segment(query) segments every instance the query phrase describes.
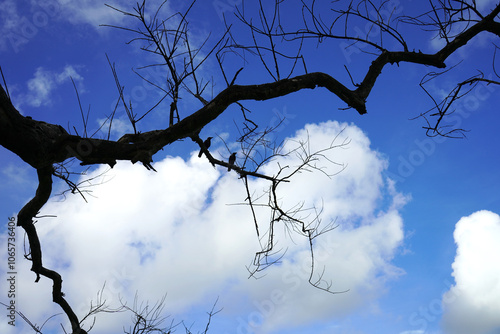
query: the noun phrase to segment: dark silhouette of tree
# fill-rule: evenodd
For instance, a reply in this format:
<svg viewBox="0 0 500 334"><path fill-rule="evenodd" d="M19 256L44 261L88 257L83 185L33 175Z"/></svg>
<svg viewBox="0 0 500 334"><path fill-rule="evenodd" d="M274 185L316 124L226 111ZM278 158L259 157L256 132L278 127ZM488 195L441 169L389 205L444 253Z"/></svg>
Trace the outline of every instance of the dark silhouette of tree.
<svg viewBox="0 0 500 334"><path fill-rule="evenodd" d="M397 0L370 0L318 2L314 0L244 2L234 10L235 16L225 17L226 30L216 41L209 37L198 47L193 46L188 28L190 14L197 1L192 1L184 12L163 18L161 8L149 8L144 0L131 9L109 7L136 21L136 26L107 26L129 32L132 44L157 58L159 62L143 67L162 66L167 69L163 85L142 77L163 95L152 108L140 114L124 99L124 90L113 62L108 61L116 83L120 103L124 108L134 131L115 141L109 138L115 111L108 119L109 129L107 139L88 135L85 123L82 134L68 132L61 126L22 116L12 103L6 82L0 89L0 145L17 155L38 173L38 186L35 196L19 211L17 224L25 230L29 246L28 258L37 283L42 275L53 281L52 300L60 306L69 319L72 334L87 333L62 292L62 278L58 273L44 266L41 247L35 224L36 217L51 195L54 176L64 180L72 192L81 192L80 187L71 180L72 174L67 167L68 159L78 159L82 166L104 164L113 167L118 159L138 163L154 173L153 157L160 150L181 140L191 139L205 155L209 163L230 169L242 179L247 191L246 203L253 214L257 235L262 236L254 210L255 201L246 181L250 178L262 178L269 182L269 199L267 205L273 213L268 224L267 240L255 258L251 272L256 273L276 261L273 236L274 222L283 222L291 230L309 239L311 248L311 284L330 292L330 287L323 279L313 280L314 264L312 239L335 226L322 226L300 218L303 208L287 211L279 206L279 186L285 182L293 182L292 177L302 170L322 170L320 163L324 151L309 152L305 143L300 143L295 151L284 152L281 145L269 141L267 135L277 128L261 128L253 119L244 101L262 101L284 96L308 89L326 89L341 100L340 109L352 109L360 115L368 114L367 101L384 68L402 63L413 63L435 70L423 77L420 86L431 98L433 107L416 116L425 120L425 130L429 136L463 137L464 129L449 128L445 118L453 112L453 105L479 83L500 84L495 78L486 78L481 72L460 82L445 98L437 98L425 87L428 82L446 74L449 69L460 64L450 63L450 57L481 34L500 36L500 4L481 10L473 0L429 0L426 13L404 14ZM242 116L239 141L244 155L235 163L213 157L199 135L200 131L227 110L230 105L238 105ZM367 62L341 64L349 75L351 81L343 83L327 72L309 72L307 51L313 47L318 53L331 41L342 42L347 55L362 54ZM241 57L248 62L260 62L267 74L260 81L249 84L239 84L239 76L245 68L231 68L226 61L228 57ZM138 132L138 124L162 102L170 105L169 126L146 132ZM429 31L443 44L435 53L428 53L410 43L407 35ZM300 156L302 164L293 168L282 166L274 176L261 173L261 167L278 157L291 154ZM213 89L214 82L202 76L200 69L208 59L215 60L225 81L225 87L209 94L207 88ZM147 322L141 309L124 307L137 316L131 332L138 328L157 328L155 323ZM196 110L179 110L179 100L182 94L188 94L199 100L200 108ZM358 72L367 67L359 82L351 73L353 67ZM282 14L284 8L297 16L287 20ZM494 72L498 77L495 66L496 45L492 43ZM335 144L324 148L330 150L346 143Z"/></svg>

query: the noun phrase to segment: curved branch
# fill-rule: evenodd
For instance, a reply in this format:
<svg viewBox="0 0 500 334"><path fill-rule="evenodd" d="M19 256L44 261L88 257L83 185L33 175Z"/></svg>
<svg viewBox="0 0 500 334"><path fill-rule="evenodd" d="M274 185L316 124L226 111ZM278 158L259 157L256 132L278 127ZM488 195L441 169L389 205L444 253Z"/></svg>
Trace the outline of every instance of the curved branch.
<svg viewBox="0 0 500 334"><path fill-rule="evenodd" d="M61 307L68 317L72 327L73 334L86 334L87 332L81 329L77 316L65 299L62 290L62 280L61 275L54 271L43 267L42 260L42 254L40 242L33 220L43 206L49 199L52 189L52 180L53 166L46 167L37 169L39 184L35 196L19 211L17 225L23 228L27 234L30 250L32 265L31 269L36 275L36 282L40 281L40 275L47 277L53 281L53 289L52 294L53 302L57 303Z"/></svg>

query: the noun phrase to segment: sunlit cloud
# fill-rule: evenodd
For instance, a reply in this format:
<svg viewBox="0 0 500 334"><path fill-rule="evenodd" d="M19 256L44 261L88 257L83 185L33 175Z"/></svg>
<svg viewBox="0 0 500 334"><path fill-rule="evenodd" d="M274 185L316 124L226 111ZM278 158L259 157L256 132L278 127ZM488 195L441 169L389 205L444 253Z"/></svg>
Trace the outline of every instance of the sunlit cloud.
<svg viewBox="0 0 500 334"><path fill-rule="evenodd" d="M500 328L500 320L498 316L500 312L500 284L498 280L500 273L500 215L489 211L479 211L461 219L456 225L454 235L457 248L457 252L453 266L453 276L456 283L443 296L443 305L444 309L443 324L448 333L460 334L471 333L481 334L498 332Z"/></svg>
<svg viewBox="0 0 500 334"><path fill-rule="evenodd" d="M155 301L167 292L166 309L171 314L181 315L193 307L219 298L219 303L225 310L219 316L240 327L260 333L291 326L342 318L369 302L374 302L385 292L387 282L398 278L404 272L391 263L403 240L403 223L399 210L407 200L394 189L394 183L380 176L388 163L370 148L370 141L360 129L352 125L329 122L308 125L289 140L287 146L308 139L312 150L328 146L338 134L336 141L348 143L345 147L334 149L326 153L328 158L344 166L340 173L330 178L321 173L300 173L282 192L283 206L288 207L301 200L306 208L314 205L323 207L322 219L326 222L334 221L337 228L315 240L315 280L323 271L323 279L332 283L332 290L345 293L332 295L312 287L308 282L311 266L311 256L306 238L298 236L289 236L281 226L276 228L277 249L282 249L284 256L282 263L267 269L263 278L249 281L246 265L250 264L256 251L260 248L248 206L231 205L245 201L246 193L238 176L221 168L215 169L195 151L187 161L169 156L153 165L158 173L149 172L139 164L119 163L100 179L85 203L79 196L72 196L59 203L55 198L46 206L41 214L58 216L41 220L37 225L43 247L46 266L57 270L64 276L64 288L79 314L85 314L93 297L106 284L103 293L109 305L117 306L119 299L131 301L137 291L141 299ZM20 277L20 309L37 319L59 312L55 305L50 305L50 287L32 283L33 277L28 273ZM100 333L119 330L128 317L100 317L93 332ZM261 234L265 232L269 212L259 210ZM268 186L263 180L252 180L249 186L257 192ZM29 302L34 295L39 299L47 298L47 308ZM289 157L279 162L283 166L301 163L297 158ZM96 176L104 172L107 167L100 167L85 177ZM333 164L330 173L338 172L339 165ZM270 172L275 167L265 166L264 170Z"/></svg>

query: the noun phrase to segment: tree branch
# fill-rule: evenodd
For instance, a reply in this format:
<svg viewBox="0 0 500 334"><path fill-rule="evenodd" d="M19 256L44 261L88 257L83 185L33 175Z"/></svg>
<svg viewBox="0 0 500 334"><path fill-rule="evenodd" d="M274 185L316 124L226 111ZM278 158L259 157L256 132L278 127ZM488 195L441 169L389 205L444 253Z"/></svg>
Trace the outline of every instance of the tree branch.
<svg viewBox="0 0 500 334"><path fill-rule="evenodd" d="M81 329L77 316L65 299L62 291L62 278L57 272L43 267L41 246L33 220L43 206L49 199L52 189L52 176L53 170L52 165L48 167L37 169L39 184L35 195L20 211L18 215L18 221L17 225L23 228L27 234L30 250L32 265L31 269L37 276L35 282L40 281L40 275L47 277L53 281L53 286L52 295L53 301L59 305L67 315L72 327L73 334L86 334L85 330Z"/></svg>

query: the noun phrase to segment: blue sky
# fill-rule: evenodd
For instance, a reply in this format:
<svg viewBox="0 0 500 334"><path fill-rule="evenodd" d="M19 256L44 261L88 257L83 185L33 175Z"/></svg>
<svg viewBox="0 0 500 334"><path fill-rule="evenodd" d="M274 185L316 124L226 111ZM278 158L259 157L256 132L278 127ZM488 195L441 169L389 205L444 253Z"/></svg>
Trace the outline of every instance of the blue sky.
<svg viewBox="0 0 500 334"><path fill-rule="evenodd" d="M350 290L341 294L330 295L307 285L309 258L305 241L297 236L291 239L278 230L279 247L289 248L281 264L267 269L259 280L249 279L247 268L259 246L248 207L231 205L245 200L244 187L236 176L197 157L198 148L190 141L176 143L154 156L156 174L128 162L120 162L111 170L105 166L93 167L83 179L96 176L86 202L78 195L56 196L47 204L37 225L47 266L63 274L65 295L81 318L100 289L111 307L119 305L119 297L131 304L137 291L140 300L156 301L166 294L165 312L177 321L184 320L195 331L203 330L207 314L216 299L223 310L212 319L212 333L395 333L399 334L448 333L500 333L500 287L500 195L498 117L498 87L480 85L458 103L450 124L469 130L464 139L426 138L423 119L409 120L430 107L432 103L418 85L422 76L434 69L406 64L385 68L368 100L368 114L361 116L352 110L338 110L346 106L336 97L323 90L305 91L271 101L247 103L261 127L276 124L278 118L287 118L274 136L279 140L287 138L285 149L294 149L297 142L308 138L312 149L323 149L338 135L336 144L348 140L348 146L328 151L328 158L346 167L331 179L319 173L302 173L283 189L283 205L323 205L323 221L335 220L339 227L316 241L317 261L336 291ZM130 71L153 61L133 44L125 45L132 35L99 24L127 24L123 17L97 1L22 1L0 0L0 62L14 103L23 114L72 129L83 130L78 103L70 77L76 83L84 111L90 108L89 127L93 131L112 112L118 96L106 55L114 62L126 95L137 111L146 111L160 95ZM36 172L3 147L0 151L0 214L6 223L34 194ZM38 284L23 257L22 232L18 230L17 309L38 325L61 310L51 302L49 281L43 278ZM455 84L480 70L488 77L493 75L491 37L482 34L446 62L461 65L427 88L439 97L451 90ZM360 80L370 61L365 54L345 51L342 43L335 41L308 48L309 71L326 71L347 85L350 79L343 66L347 65L354 78ZM229 6L238 0L207 1L195 5L191 19L194 44L210 32L217 37L224 29L220 14L230 15ZM242 121L237 108L231 108L201 132L201 137L214 136L212 153L223 158L230 156L221 139L237 152L235 121ZM118 333L131 322L129 314L98 315L93 333ZM256 59L249 58L238 84L255 84L272 81ZM441 43L429 34L408 32L409 47L433 53ZM140 131L168 127L168 102L138 126ZM224 87L216 61L210 60L201 69L201 75L217 83L205 96L209 99ZM124 111L120 109L112 130L113 140L131 130ZM396 1L398 11L409 15L423 10L421 1ZM181 102L181 117L201 108L198 102L186 95ZM44 333L60 332L60 323L68 327L65 316L59 315L46 323ZM18 316L15 331L1 318L0 333L26 332L26 326ZM171 0L165 8L166 13L185 8L185 3ZM228 65L233 71L243 64L241 59L228 58ZM262 192L267 183L252 179L252 189ZM333 174L342 168L325 160L323 164ZM4 278L7 254L2 250L0 272ZM1 249L6 250L6 229L2 226ZM259 211L264 231L269 212ZM148 77L162 79L156 70L146 70ZM8 301L2 279L0 302ZM134 2L121 1L121 8L130 9ZM270 164L263 169L272 174L278 166ZM64 185L56 183L54 194L64 191ZM276 162L295 165L296 158ZM493 1L480 1L481 8L487 8Z"/></svg>

